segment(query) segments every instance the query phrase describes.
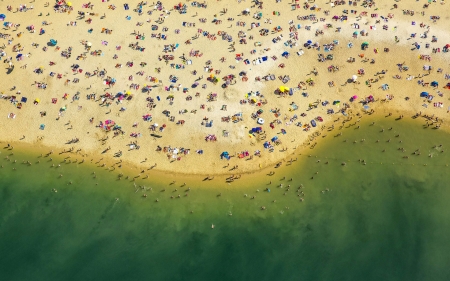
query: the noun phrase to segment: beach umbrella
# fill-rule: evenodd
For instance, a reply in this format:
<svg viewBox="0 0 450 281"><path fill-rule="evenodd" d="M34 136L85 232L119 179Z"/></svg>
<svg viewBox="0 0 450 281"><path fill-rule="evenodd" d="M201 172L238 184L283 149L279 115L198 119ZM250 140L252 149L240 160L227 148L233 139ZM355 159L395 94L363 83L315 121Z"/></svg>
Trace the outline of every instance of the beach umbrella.
<svg viewBox="0 0 450 281"><path fill-rule="evenodd" d="M90 46L88 47L92 46L92 43L91 42L87 42L86 45L86 46Z"/></svg>
<svg viewBox="0 0 450 281"><path fill-rule="evenodd" d="M72 5L72 3L70 2L65 3L67 4L67 6L71 7Z"/></svg>
<svg viewBox="0 0 450 281"><path fill-rule="evenodd" d="M5 20L6 16L5 14L0 14L0 20L3 20L1 21Z"/></svg>
<svg viewBox="0 0 450 281"><path fill-rule="evenodd" d="M5 27L9 25L9 22L4 22L4 24L3 24Z"/></svg>
<svg viewBox="0 0 450 281"><path fill-rule="evenodd" d="M420 97L428 97L429 93L427 92L421 92L420 95Z"/></svg>
<svg viewBox="0 0 450 281"><path fill-rule="evenodd" d="M289 91L289 88L288 88L284 86L280 86L279 89L281 92Z"/></svg>
<svg viewBox="0 0 450 281"><path fill-rule="evenodd" d="M355 94L353 97L352 95L352 99L354 99L354 100L358 98L357 94L356 96Z"/></svg>
<svg viewBox="0 0 450 281"><path fill-rule="evenodd" d="M156 127L160 126L156 123L152 126Z"/></svg>
<svg viewBox="0 0 450 281"><path fill-rule="evenodd" d="M438 82L437 81L433 81L432 83L431 81L431 86L433 87L437 87L438 86Z"/></svg>
<svg viewBox="0 0 450 281"><path fill-rule="evenodd" d="M57 44L57 40L53 39L50 39L50 43L53 47L54 46Z"/></svg>
<svg viewBox="0 0 450 281"><path fill-rule="evenodd" d="M358 75L353 75L352 78L353 81L356 81L358 77L356 76Z"/></svg>
<svg viewBox="0 0 450 281"><path fill-rule="evenodd" d="M16 57L16 59L18 59L22 57L22 54L19 53Z"/></svg>

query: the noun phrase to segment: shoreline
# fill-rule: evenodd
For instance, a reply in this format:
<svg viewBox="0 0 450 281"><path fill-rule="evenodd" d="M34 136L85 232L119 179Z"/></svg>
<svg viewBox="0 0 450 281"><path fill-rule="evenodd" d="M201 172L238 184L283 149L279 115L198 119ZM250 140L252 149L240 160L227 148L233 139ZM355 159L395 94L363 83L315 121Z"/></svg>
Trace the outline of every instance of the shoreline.
<svg viewBox="0 0 450 281"><path fill-rule="evenodd" d="M148 175L153 174L147 179L165 178L163 179L180 178L190 181L197 181L200 177L204 179L211 177L226 178L232 175L239 176L244 176L257 177L260 175L268 175L275 167L276 163L281 163L280 168L284 168L292 157L291 156L297 155L297 160L301 160L301 157L307 157L315 151L316 145L313 149L310 144L303 144L298 147L289 156L269 164L264 167L248 171L243 171L216 173L189 173L177 172L155 168L149 169L144 164L140 165L132 162L124 161L121 162L122 167L119 169L115 168L119 163L120 157L115 162L113 157L100 154L80 154L72 152L54 151L62 148L54 147L48 147L44 145L34 146L34 144L19 142L9 142L14 149L7 149L8 142L0 141L4 154L9 151L13 152L18 150L25 153L31 153L37 156L41 153L43 157L51 151L59 158L64 159L64 155L68 155L71 159L84 160L86 164L92 165L98 168L103 168L108 171L114 166L114 172L121 173L135 173ZM332 133L324 139L321 134L317 135L313 141L319 147L326 145L326 142L338 133L350 128L355 124L346 125L351 122L347 120L341 129L324 132ZM360 119L363 123L368 123L369 118L375 121L389 118L395 118L395 116L387 117L390 110L386 109L381 112L379 107L375 113L362 115L365 117ZM412 118L408 116L403 120L396 120L399 122L415 122L424 121L423 116L416 118ZM446 125L440 128L450 135L450 127ZM412 110L398 112L405 115L408 114L414 115ZM336 122L331 121L324 123L324 126L331 125ZM137 180L144 180L148 178L138 177ZM355 114L351 116L357 117ZM138 171L145 171L144 173Z"/></svg>

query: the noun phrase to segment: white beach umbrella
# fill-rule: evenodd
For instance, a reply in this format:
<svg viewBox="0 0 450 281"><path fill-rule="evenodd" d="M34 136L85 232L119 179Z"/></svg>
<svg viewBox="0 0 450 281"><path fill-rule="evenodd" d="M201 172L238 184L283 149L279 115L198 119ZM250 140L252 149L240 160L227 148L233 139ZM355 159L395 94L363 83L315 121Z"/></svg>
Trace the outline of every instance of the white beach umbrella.
<svg viewBox="0 0 450 281"><path fill-rule="evenodd" d="M358 77L356 76L358 75L353 75L352 78L353 81L356 81Z"/></svg>

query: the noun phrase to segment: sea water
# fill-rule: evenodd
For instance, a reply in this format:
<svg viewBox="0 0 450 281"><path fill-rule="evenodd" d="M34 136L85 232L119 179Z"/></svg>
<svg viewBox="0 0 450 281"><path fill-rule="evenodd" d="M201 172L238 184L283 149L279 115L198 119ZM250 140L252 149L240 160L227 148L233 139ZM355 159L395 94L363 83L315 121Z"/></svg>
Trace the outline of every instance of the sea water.
<svg viewBox="0 0 450 281"><path fill-rule="evenodd" d="M225 177L216 177L210 181L200 177L180 177L149 172L151 178L132 180L139 172L124 170L124 176L119 180L119 169L108 171L97 162L73 163L75 156L64 162L66 155L40 158L36 152L1 149L0 191L0 275L2 280L450 280L449 260L450 210L449 172L450 153L447 133L422 127L421 122L378 118L329 132L324 129L316 147L292 156L297 161L249 175L230 183L225 183Z"/></svg>

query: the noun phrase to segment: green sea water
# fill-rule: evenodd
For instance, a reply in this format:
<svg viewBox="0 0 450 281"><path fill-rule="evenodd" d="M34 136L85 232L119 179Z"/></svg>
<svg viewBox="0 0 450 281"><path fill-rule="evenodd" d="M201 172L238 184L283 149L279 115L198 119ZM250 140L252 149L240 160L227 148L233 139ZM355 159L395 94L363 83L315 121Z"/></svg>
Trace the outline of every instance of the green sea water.
<svg viewBox="0 0 450 281"><path fill-rule="evenodd" d="M61 159L68 156L39 157L33 153L1 149L0 192L0 280L290 280L450 280L450 240L450 195L449 184L450 145L448 134L438 130L424 129L419 121L373 119L354 126L331 132L316 147L297 157L298 161L257 174L247 175L230 184L225 183L225 177L216 177L211 181L203 181L203 177L180 177L150 173L150 179L136 179L136 187L130 179L139 172L125 171L122 180L118 180L118 170L108 171L93 163L68 163ZM272 177L265 174L270 170L276 171ZM31 161L31 167L22 161ZM341 131L343 136L334 136Z"/></svg>

